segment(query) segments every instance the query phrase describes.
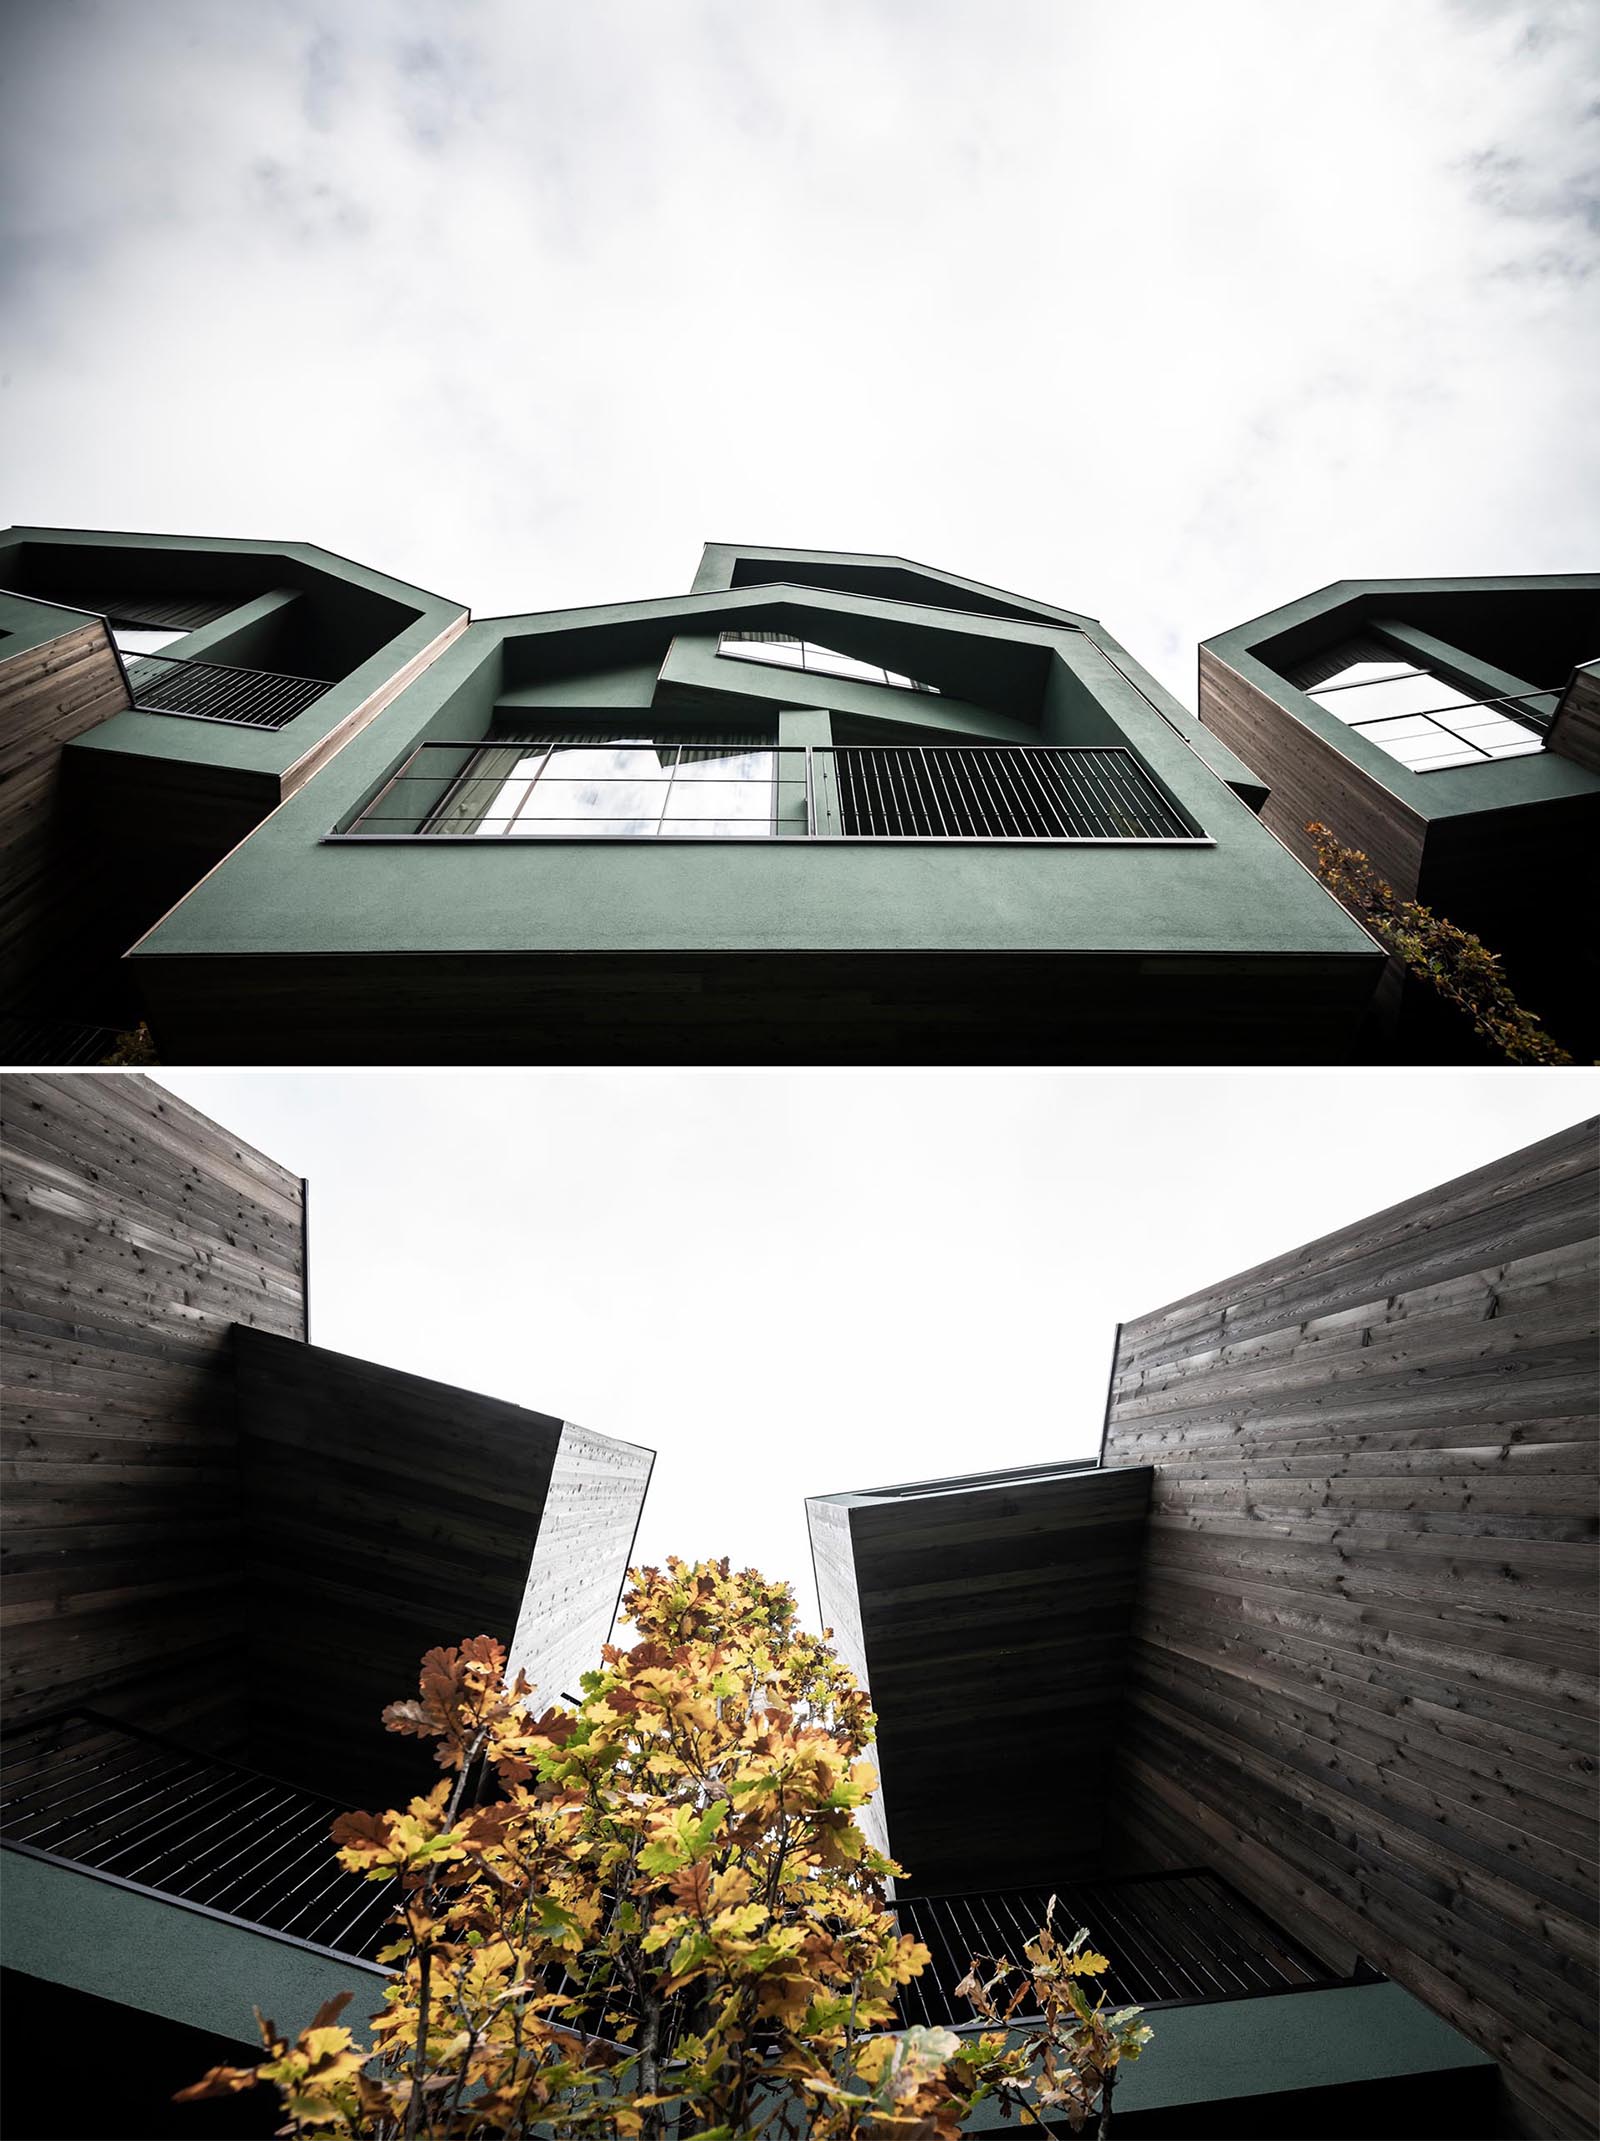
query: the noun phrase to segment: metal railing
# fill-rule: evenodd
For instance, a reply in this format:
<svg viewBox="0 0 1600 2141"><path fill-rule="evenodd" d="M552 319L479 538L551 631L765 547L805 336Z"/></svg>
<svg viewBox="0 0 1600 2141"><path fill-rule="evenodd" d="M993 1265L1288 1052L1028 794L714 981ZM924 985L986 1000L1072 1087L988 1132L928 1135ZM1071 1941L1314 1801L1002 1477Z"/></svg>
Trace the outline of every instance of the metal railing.
<svg viewBox="0 0 1600 2141"><path fill-rule="evenodd" d="M214 1915L357 1958L371 1958L397 1900L394 1882L369 1882L338 1867L329 1833L338 1803L243 1767L190 1753L176 1744L85 1709L15 1732L0 1763L0 1844L206 1910Z"/></svg>
<svg viewBox="0 0 1600 2141"><path fill-rule="evenodd" d="M1179 2006L1369 1981L1375 1972L1351 1979L1337 1977L1216 1874L1203 1868L1172 1873L951 1896L895 1900L900 1930L923 1941L931 1952L931 1964L900 1995L901 2024L962 2025L976 2020L972 2009L953 1992L976 1958L1005 1958L1022 1965L1024 1947L1042 1925L1052 1891L1058 1899L1053 1921L1057 1934L1068 1937L1080 1926L1088 1926L1092 1946L1108 1958L1111 1968L1091 1983L1112 2005Z"/></svg>
<svg viewBox="0 0 1600 2141"><path fill-rule="evenodd" d="M166 655L145 654L128 657L124 664L133 706L140 710L267 730L279 730L323 696L332 687L329 681Z"/></svg>
<svg viewBox="0 0 1600 2141"><path fill-rule="evenodd" d="M726 746L597 738L586 744L496 738L419 744L371 801L333 839L652 838L1210 844L1127 746L947 745Z"/></svg>

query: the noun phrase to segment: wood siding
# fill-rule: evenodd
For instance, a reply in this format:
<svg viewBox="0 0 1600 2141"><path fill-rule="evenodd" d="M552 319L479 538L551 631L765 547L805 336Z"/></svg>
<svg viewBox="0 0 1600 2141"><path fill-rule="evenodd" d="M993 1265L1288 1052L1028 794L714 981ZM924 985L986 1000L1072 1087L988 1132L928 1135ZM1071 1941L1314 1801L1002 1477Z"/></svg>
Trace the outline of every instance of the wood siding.
<svg viewBox="0 0 1600 2141"><path fill-rule="evenodd" d="M4 1332L4 1708L8 1721L87 1702L155 1729L215 1736L219 1752L238 1745L244 1729L236 1577L240 1549L230 1335L235 1322L294 1337L304 1330L302 1185L297 1178L141 1076L82 1073L74 1076L13 1076L5 1082L3 1132L4 1275L0 1287Z"/></svg>
<svg viewBox="0 0 1600 2141"><path fill-rule="evenodd" d="M1590 664L1576 669L1558 707L1548 737L1548 748L1592 772L1600 772L1600 666Z"/></svg>
<svg viewBox="0 0 1600 2141"><path fill-rule="evenodd" d="M1501 2061L1512 2092L1511 2131L1587 2135L1594 2119L1596 1856L1596 1126L1583 1125L1122 1328L1114 1373L1104 1461L1156 1468L1117 1791L1121 1859L1130 1869L1210 1862L1335 1965L1362 1954Z"/></svg>
<svg viewBox="0 0 1600 2141"><path fill-rule="evenodd" d="M822 1626L831 1633L835 1648L863 1687L870 1687L855 1559L851 1541L850 1509L845 1499L820 1497L807 1502L807 1523ZM881 1755L875 1745L869 1755L880 1776L880 1788L857 1819L872 1845L887 1855L892 1855L885 1802L881 1786Z"/></svg>
<svg viewBox="0 0 1600 2141"><path fill-rule="evenodd" d="M1383 963L1375 945L1370 956L934 953L553 953L169 955L142 949L131 960L164 1062L271 1064L796 1063L1319 1063L1347 1061Z"/></svg>
<svg viewBox="0 0 1600 2141"><path fill-rule="evenodd" d="M1419 882L1427 823L1344 755L1202 645L1199 660L1199 713L1202 724L1238 754L1267 784L1270 792L1259 813L1262 821L1292 853L1314 870L1315 854L1305 829L1309 822L1325 822L1345 844L1360 848L1402 896L1414 896Z"/></svg>
<svg viewBox="0 0 1600 2141"><path fill-rule="evenodd" d="M1084 1471L990 1488L857 1503L849 1508L850 1550L867 1681L879 1718L878 1759L891 1853L906 1868L906 1893L986 1889L1090 1873L1099 1863L1105 1788L1125 1667L1123 1649L1137 1583L1150 1476ZM846 1621L852 1601L837 1579L843 1556L828 1552L825 1528L816 1566L824 1621ZM1004 1817L995 1818L996 1770L1004 1775Z"/></svg>
<svg viewBox="0 0 1600 2141"><path fill-rule="evenodd" d="M260 1725L255 1759L352 1801L413 1793L437 1780L431 1746L384 1732L379 1716L385 1704L414 1693L423 1651L486 1633L509 1645L520 1622L531 1661L572 1677L596 1664L611 1624L652 1456L508 1402L320 1348L241 1329L236 1335L248 1677ZM293 1761L279 1744L285 1696L294 1710Z"/></svg>
<svg viewBox="0 0 1600 2141"><path fill-rule="evenodd" d="M59 786L63 745L129 705L123 675L105 626L97 620L0 661L0 1004L11 1010L86 924L93 894L103 896L104 884L95 872L64 866Z"/></svg>
<svg viewBox="0 0 1600 2141"><path fill-rule="evenodd" d="M240 1481L244 1514L248 1677L263 1724L257 1760L284 1769L286 1756L271 1759L284 1697L293 1703L295 1746L291 1774L353 1801L425 1789L436 1777L431 1746L386 1734L379 1717L384 1704L414 1694L423 1651L482 1633L509 1643L526 1582L562 1428L558 1419L332 1351L241 1331L237 1338Z"/></svg>
<svg viewBox="0 0 1600 2141"><path fill-rule="evenodd" d="M548 1485L535 1554L517 1620L512 1662L526 1670L542 1702L556 1703L578 1693L581 1675L599 1666L601 1646L609 1640L655 1455L639 1446L602 1437L565 1422Z"/></svg>

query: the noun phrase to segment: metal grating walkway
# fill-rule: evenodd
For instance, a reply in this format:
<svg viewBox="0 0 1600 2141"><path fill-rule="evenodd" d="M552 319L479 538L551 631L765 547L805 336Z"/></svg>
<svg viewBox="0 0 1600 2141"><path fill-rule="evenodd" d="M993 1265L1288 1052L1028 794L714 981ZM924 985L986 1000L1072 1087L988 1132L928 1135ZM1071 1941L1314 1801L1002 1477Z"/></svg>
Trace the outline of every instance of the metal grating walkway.
<svg viewBox="0 0 1600 2141"><path fill-rule="evenodd" d="M86 1710L12 1734L0 1770L0 1844L78 1867L342 1954L368 1959L383 1942L396 1884L369 1882L338 1868L329 1834L337 1803L253 1771L199 1756Z"/></svg>
<svg viewBox="0 0 1600 2141"><path fill-rule="evenodd" d="M1069 1938L1079 1926L1088 1926L1092 1946L1109 1958L1111 1970L1090 1982L1113 2005L1188 2005L1344 1983L1224 1881L1205 1869L1059 1887L1053 1923L1058 1935ZM1020 1964L1024 1945L1043 1923L1052 1890L1041 1887L956 1896L898 1899L894 1906L901 1930L922 1940L931 1951L932 1963L901 1995L901 2022L960 2026L975 2019L966 2002L951 1996L975 1958L1004 1956Z"/></svg>

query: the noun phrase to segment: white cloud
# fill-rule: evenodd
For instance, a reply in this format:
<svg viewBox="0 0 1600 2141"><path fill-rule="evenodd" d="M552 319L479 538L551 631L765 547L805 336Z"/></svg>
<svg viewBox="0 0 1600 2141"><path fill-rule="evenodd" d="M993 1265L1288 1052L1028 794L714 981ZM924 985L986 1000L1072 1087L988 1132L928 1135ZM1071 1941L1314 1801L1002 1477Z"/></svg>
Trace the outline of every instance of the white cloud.
<svg viewBox="0 0 1600 2141"><path fill-rule="evenodd" d="M726 1553L794 1583L809 1615L815 1609L802 1501L806 1495L1096 1453L1115 1325L1566 1127L1600 1102L1600 1076L1587 1072L780 1072L159 1072L159 1082L310 1180L312 1342L556 1413L659 1451L638 1547L641 1558Z"/></svg>
<svg viewBox="0 0 1600 2141"><path fill-rule="evenodd" d="M1004 10L886 0L556 4L193 0L56 0L20 11L4 127L13 209L6 454L14 517L75 524L308 537L469 601L480 614L686 588L704 537L895 550L1095 613L1185 694L1197 639L1339 575L1581 569L1600 485L1593 360L1596 16L1580 4L1348 0L1332 11L1268 0L1012 0Z"/></svg>

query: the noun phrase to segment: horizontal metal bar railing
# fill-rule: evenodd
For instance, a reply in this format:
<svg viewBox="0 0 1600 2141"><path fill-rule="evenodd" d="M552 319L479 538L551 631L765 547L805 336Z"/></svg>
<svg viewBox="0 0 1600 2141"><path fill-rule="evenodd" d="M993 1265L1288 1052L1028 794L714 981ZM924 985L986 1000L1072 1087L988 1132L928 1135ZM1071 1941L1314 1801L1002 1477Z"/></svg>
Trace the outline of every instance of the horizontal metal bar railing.
<svg viewBox="0 0 1600 2141"><path fill-rule="evenodd" d="M933 1960L899 1997L902 2024L961 2025L977 2019L969 2004L953 1994L975 1959L1003 1957L1024 1968L1023 1948L1043 1924L1052 1891L1058 1898L1052 1922L1059 1937L1086 1925L1092 1946L1107 1957L1111 1968L1091 1983L1112 2004L1151 2007L1200 2004L1361 1981L1337 1977L1217 1875L1205 1868L1173 1873L950 1896L898 1899L894 1906L901 1931L925 1942Z"/></svg>
<svg viewBox="0 0 1600 2141"><path fill-rule="evenodd" d="M1205 835L1126 746L999 744L760 746L596 738L591 744L496 738L429 742L417 746L365 808L331 837L355 839L614 838L741 838L1079 843L1207 843Z"/></svg>
<svg viewBox="0 0 1600 2141"><path fill-rule="evenodd" d="M145 654L128 657L125 664L133 705L140 710L268 730L281 729L330 690L330 681L165 655Z"/></svg>
<svg viewBox="0 0 1600 2141"><path fill-rule="evenodd" d="M338 1803L246 1768L204 1756L81 1709L12 1734L0 1766L0 1842L314 1946L367 1960L382 1943L397 1896L394 1882L370 1883L339 1868L329 1834Z"/></svg>

